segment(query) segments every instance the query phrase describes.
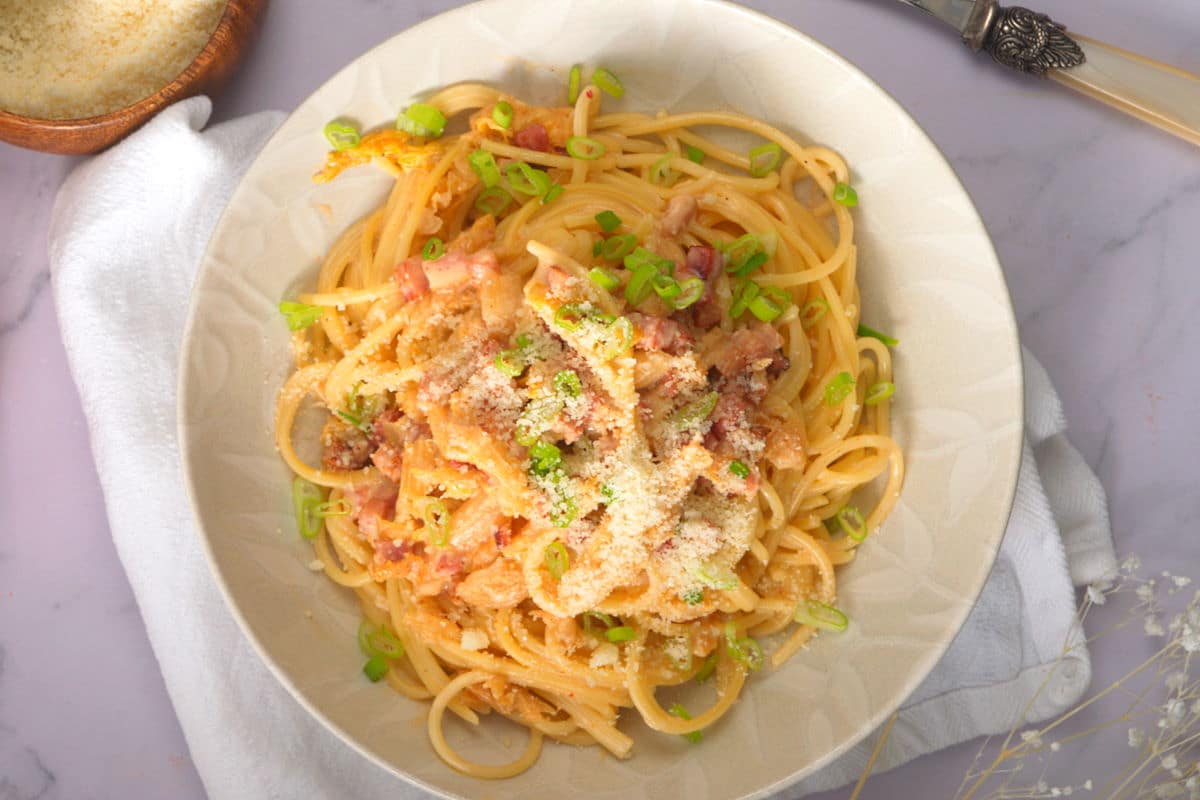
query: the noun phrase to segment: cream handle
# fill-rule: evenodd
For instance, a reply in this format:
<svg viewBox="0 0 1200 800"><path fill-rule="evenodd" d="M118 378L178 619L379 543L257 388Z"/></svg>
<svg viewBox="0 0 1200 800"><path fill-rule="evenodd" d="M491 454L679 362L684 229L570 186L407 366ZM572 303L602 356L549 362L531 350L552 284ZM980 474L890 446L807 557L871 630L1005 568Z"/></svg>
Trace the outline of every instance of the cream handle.
<svg viewBox="0 0 1200 800"><path fill-rule="evenodd" d="M1071 32L1070 36L1078 43L1086 56L1086 62L1078 67L1050 70L1048 76L1064 85L1081 92L1200 146L1200 77L1174 67L1154 61Z"/></svg>

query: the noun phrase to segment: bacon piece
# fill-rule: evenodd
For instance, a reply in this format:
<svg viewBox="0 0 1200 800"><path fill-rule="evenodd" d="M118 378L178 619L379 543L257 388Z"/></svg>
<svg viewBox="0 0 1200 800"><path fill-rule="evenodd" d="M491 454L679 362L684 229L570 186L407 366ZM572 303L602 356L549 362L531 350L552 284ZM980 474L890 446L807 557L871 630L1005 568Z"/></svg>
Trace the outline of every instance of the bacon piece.
<svg viewBox="0 0 1200 800"><path fill-rule="evenodd" d="M361 469L367 464L371 454L372 446L366 434L332 414L322 430L321 441L323 446L322 465L325 470L345 471Z"/></svg>
<svg viewBox="0 0 1200 800"><path fill-rule="evenodd" d="M479 283L499 275L499 265L494 252L490 250L482 250L471 254L458 252L449 253L436 260L424 262L423 267L431 290L438 291L457 288L466 283Z"/></svg>
<svg viewBox="0 0 1200 800"><path fill-rule="evenodd" d="M634 347L642 350L667 352L673 355L680 355L693 347L696 341L681 323L672 319L634 312L628 315L639 334Z"/></svg>
<svg viewBox="0 0 1200 800"><path fill-rule="evenodd" d="M361 531L371 539L378 537L378 524L381 519L391 520L394 516L396 499L398 495L398 486L386 477L380 476L375 480L351 486L346 492L351 505L350 518L357 522Z"/></svg>
<svg viewBox="0 0 1200 800"><path fill-rule="evenodd" d="M699 205L693 195L681 195L673 196L668 204L665 212L659 223L659 230L668 237L677 237L690 224L695 217Z"/></svg>
<svg viewBox="0 0 1200 800"><path fill-rule="evenodd" d="M750 370L762 369L772 365L777 351L782 347L782 339L779 334L770 324L758 323L753 326L741 329L735 332L714 358L714 365L726 378Z"/></svg>
<svg viewBox="0 0 1200 800"><path fill-rule="evenodd" d="M550 140L548 132L543 124L534 123L525 126L515 134L514 141L517 146L527 149L543 152L549 151Z"/></svg>
<svg viewBox="0 0 1200 800"><path fill-rule="evenodd" d="M686 259L685 271L696 275L705 280L705 291L701 298L691 307L692 321L699 329L708 330L720 323L722 313L714 293L714 285L723 265L723 255L714 248L706 246L693 246L688 249Z"/></svg>
<svg viewBox="0 0 1200 800"><path fill-rule="evenodd" d="M568 287L571 276L557 265L549 265L545 271L545 279L547 287L550 293L557 296L563 294Z"/></svg>
<svg viewBox="0 0 1200 800"><path fill-rule="evenodd" d="M403 261L396 267L395 276L401 295L406 301L410 302L420 297L429 291L430 285L423 268L421 258L413 257Z"/></svg>
<svg viewBox="0 0 1200 800"><path fill-rule="evenodd" d="M398 541L384 537L376 541L376 555L379 560L390 562L397 562L401 560L408 554L414 551L413 541L405 539Z"/></svg>

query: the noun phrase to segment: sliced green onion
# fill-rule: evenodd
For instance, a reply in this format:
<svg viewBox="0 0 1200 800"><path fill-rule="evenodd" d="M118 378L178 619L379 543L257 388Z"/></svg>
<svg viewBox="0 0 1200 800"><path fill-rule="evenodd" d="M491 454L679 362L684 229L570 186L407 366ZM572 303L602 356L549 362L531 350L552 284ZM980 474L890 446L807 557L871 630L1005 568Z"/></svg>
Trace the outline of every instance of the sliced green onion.
<svg viewBox="0 0 1200 800"><path fill-rule="evenodd" d="M370 428L361 417L350 412L342 410L338 410L334 413L340 418L352 426L364 432L369 432Z"/></svg>
<svg viewBox="0 0 1200 800"><path fill-rule="evenodd" d="M754 177L764 177L778 166L782 158L782 148L778 143L769 142L752 148L749 152L749 172Z"/></svg>
<svg viewBox="0 0 1200 800"><path fill-rule="evenodd" d="M740 264L730 269L726 269L735 277L745 277L755 270L762 266L768 259L767 253L760 251L752 255Z"/></svg>
<svg viewBox="0 0 1200 800"><path fill-rule="evenodd" d="M765 659L762 649L755 639L748 637L736 638L736 630L732 622L727 622L724 629L726 640L726 649L731 658L740 663L750 671L756 671L763 666Z"/></svg>
<svg viewBox="0 0 1200 800"><path fill-rule="evenodd" d="M861 338L874 338L880 341L889 347L896 347L900 341L888 335L860 323L857 327L856 335Z"/></svg>
<svg viewBox="0 0 1200 800"><path fill-rule="evenodd" d="M601 485L599 492L604 499L603 501L605 505L612 504L616 499L616 491L612 486L606 483Z"/></svg>
<svg viewBox="0 0 1200 800"><path fill-rule="evenodd" d="M702 298L706 288L705 282L699 278L692 278L684 281L680 284L680 292L673 300L671 304L673 308L679 310L686 309Z"/></svg>
<svg viewBox="0 0 1200 800"><path fill-rule="evenodd" d="M593 626L593 620L604 626L605 630L612 628L616 625L616 621L609 615L605 613L597 611L587 611L582 614L584 633L589 634L593 633L593 628L599 626Z"/></svg>
<svg viewBox="0 0 1200 800"><path fill-rule="evenodd" d="M724 247L726 258L726 272L732 273L739 266L756 253L762 250L761 242L755 234L744 234Z"/></svg>
<svg viewBox="0 0 1200 800"><path fill-rule="evenodd" d="M668 708L668 713L672 716L688 721L693 719L689 712L681 705L677 703ZM697 743L701 741L703 737L702 731L698 730L680 735L690 742Z"/></svg>
<svg viewBox="0 0 1200 800"><path fill-rule="evenodd" d="M512 189L522 194L533 196L544 196L551 186L551 179L546 172L532 167L525 162L517 161L508 164L505 169L505 175Z"/></svg>
<svg viewBox="0 0 1200 800"><path fill-rule="evenodd" d="M705 660L695 677L696 682L702 684L706 682L714 673L719 657L718 651L713 651Z"/></svg>
<svg viewBox="0 0 1200 800"><path fill-rule="evenodd" d="M581 381L577 373L573 370L562 370L555 374L554 379L554 385L557 391L570 397L577 397L581 395L582 391Z"/></svg>
<svg viewBox="0 0 1200 800"><path fill-rule="evenodd" d="M433 531L432 542L437 546L446 546L448 542L449 511L444 501L437 499L425 504L422 517L426 527Z"/></svg>
<svg viewBox="0 0 1200 800"><path fill-rule="evenodd" d="M817 323L829 311L829 303L823 298L815 298L808 301L801 310L799 317L803 329L808 329Z"/></svg>
<svg viewBox="0 0 1200 800"><path fill-rule="evenodd" d="M379 656L390 659L398 659L403 657L405 651L403 645L395 635L384 625L374 625L368 620L364 619L359 627L357 636L360 649L365 656L372 657Z"/></svg>
<svg viewBox="0 0 1200 800"><path fill-rule="evenodd" d="M602 143L589 137L572 136L566 140L566 149L569 155L579 160L596 160L605 154L606 148Z"/></svg>
<svg viewBox="0 0 1200 800"><path fill-rule="evenodd" d="M557 198L564 190L563 186L557 183L553 183L543 196L540 201L542 205L548 204Z"/></svg>
<svg viewBox="0 0 1200 800"><path fill-rule="evenodd" d="M734 300L729 309L729 314L732 319L738 319L746 310L751 302L760 294L761 288L757 283L752 280L746 280L743 284L740 290L736 292Z"/></svg>
<svg viewBox="0 0 1200 800"><path fill-rule="evenodd" d="M719 399L719 393L713 391L679 409L671 415L670 419L673 426L679 429L685 429L694 427L705 421L714 410Z"/></svg>
<svg viewBox="0 0 1200 800"><path fill-rule="evenodd" d="M846 207L853 207L858 205L858 196L856 190L851 186L843 181L836 184L833 195L834 201Z"/></svg>
<svg viewBox="0 0 1200 800"><path fill-rule="evenodd" d="M663 186L670 187L679 179L680 175L678 172L671 168L671 162L678 154L671 153L659 159L651 166L648 177L650 183Z"/></svg>
<svg viewBox="0 0 1200 800"><path fill-rule="evenodd" d="M839 525L851 539L857 542L863 541L868 534L865 520L857 507L848 505L838 511L837 518Z"/></svg>
<svg viewBox="0 0 1200 800"><path fill-rule="evenodd" d="M577 102L580 91L582 79L582 66L579 64L575 64L570 68L568 82L568 104L573 105Z"/></svg>
<svg viewBox="0 0 1200 800"><path fill-rule="evenodd" d="M303 330L316 322L323 315L325 308L318 306L314 306L292 301L283 301L278 305L279 310L284 317L288 328L293 331Z"/></svg>
<svg viewBox="0 0 1200 800"><path fill-rule="evenodd" d="M896 388L893 382L878 382L869 387L864 400L865 405L872 406L882 402L894 395Z"/></svg>
<svg viewBox="0 0 1200 800"><path fill-rule="evenodd" d="M795 621L803 624L834 631L843 631L847 629L849 621L847 615L836 607L818 602L814 600L809 600L800 603L797 607L794 616Z"/></svg>
<svg viewBox="0 0 1200 800"><path fill-rule="evenodd" d="M593 257L599 256L603 245L605 240L603 238L599 238L593 243L592 252Z"/></svg>
<svg viewBox="0 0 1200 800"><path fill-rule="evenodd" d="M322 501L322 492L318 486L300 477L296 477L292 484L292 497L294 510L300 535L306 539L312 539L320 532L323 521L316 513L317 508Z"/></svg>
<svg viewBox="0 0 1200 800"><path fill-rule="evenodd" d="M531 472L540 477L545 477L560 466L562 462L561 450L556 445L538 439L530 446L529 453L532 461Z"/></svg>
<svg viewBox="0 0 1200 800"><path fill-rule="evenodd" d="M622 224L622 219L611 210L605 210L595 215L596 221L604 232L610 233Z"/></svg>
<svg viewBox="0 0 1200 800"><path fill-rule="evenodd" d="M606 68L600 67L593 72L591 80L595 85L603 91L616 98L621 98L625 91L623 85L616 75Z"/></svg>
<svg viewBox="0 0 1200 800"><path fill-rule="evenodd" d="M751 472L750 468L743 462L735 459L729 463L729 471L738 477L744 480L750 476Z"/></svg>
<svg viewBox="0 0 1200 800"><path fill-rule="evenodd" d="M365 676L372 682L377 682L383 678L388 671L389 667L388 659L382 656L376 655L367 660L362 669Z"/></svg>
<svg viewBox="0 0 1200 800"><path fill-rule="evenodd" d="M841 403L852 393L856 382L853 376L848 372L843 371L838 373L825 388L825 393L824 398L827 405L831 406L835 406Z"/></svg>
<svg viewBox="0 0 1200 800"><path fill-rule="evenodd" d="M511 126L513 117L513 109L510 103L501 99L494 106L492 112L492 118L500 128L508 130Z"/></svg>
<svg viewBox="0 0 1200 800"><path fill-rule="evenodd" d="M739 581L736 575L730 569L714 565L706 562L695 570L696 576L705 587L725 591L731 590L737 587Z"/></svg>
<svg viewBox="0 0 1200 800"><path fill-rule="evenodd" d="M340 122L334 120L325 125L323 132L325 137L336 152L352 148L358 145L361 139L358 129L354 125Z"/></svg>
<svg viewBox="0 0 1200 800"><path fill-rule="evenodd" d="M437 138L443 134L447 120L445 116L436 108L430 105L422 103L415 103L408 107L397 119L396 127L410 134L424 137Z"/></svg>
<svg viewBox="0 0 1200 800"><path fill-rule="evenodd" d="M515 378L520 376L524 372L526 365L523 352L519 349L507 349L498 353L495 358L494 363L495 368L503 374L509 377Z"/></svg>
<svg viewBox="0 0 1200 800"><path fill-rule="evenodd" d="M441 257L445 252L444 242L438 237L431 237L426 243L422 250L422 258L425 260L435 260Z"/></svg>
<svg viewBox="0 0 1200 800"><path fill-rule="evenodd" d="M529 401L518 418L515 427L515 439L518 444L528 447L532 445L553 422L563 408L563 400L555 395L554 397L544 397Z"/></svg>
<svg viewBox="0 0 1200 800"><path fill-rule="evenodd" d="M553 502L549 516L551 521L556 527L565 528L574 520L578 512L578 507L573 497L561 489Z"/></svg>
<svg viewBox="0 0 1200 800"><path fill-rule="evenodd" d="M780 316L784 310L780 303L765 294L761 293L748 304L748 308L753 315L762 322L771 322Z"/></svg>
<svg viewBox="0 0 1200 800"><path fill-rule="evenodd" d="M633 252L624 256L623 263L626 269L634 271L643 266L650 265L657 271L673 275L675 270L675 265L672 260L663 258L656 253L643 247L636 247Z"/></svg>
<svg viewBox="0 0 1200 800"><path fill-rule="evenodd" d="M587 316L587 312L582 305L574 303L570 303L560 306L555 312L554 317L554 321L556 325L569 331L575 331L581 328Z"/></svg>
<svg viewBox="0 0 1200 800"><path fill-rule="evenodd" d="M634 271L625 288L625 298L630 305L636 306L645 301L653 290L652 281L659 273L655 265L643 264Z"/></svg>
<svg viewBox="0 0 1200 800"><path fill-rule="evenodd" d="M500 182L501 174L492 153L482 149L477 149L467 156L468 163L474 172L479 176L485 187L492 188Z"/></svg>
<svg viewBox="0 0 1200 800"><path fill-rule="evenodd" d="M602 267L593 267L588 273L589 279L596 285L601 288L612 291L620 286L620 280L618 276L611 271Z"/></svg>
<svg viewBox="0 0 1200 800"><path fill-rule="evenodd" d="M705 159L705 153L699 148L688 144L685 149L686 158L691 161L698 164L702 164Z"/></svg>
<svg viewBox="0 0 1200 800"><path fill-rule="evenodd" d="M633 234L619 234L604 240L601 244L599 255L608 260L616 261L621 260L635 249L637 245L637 237Z"/></svg>
<svg viewBox="0 0 1200 800"><path fill-rule="evenodd" d="M605 633L606 638L611 642L615 643L628 641L636 638L636 631L631 626L616 626L608 629Z"/></svg>
<svg viewBox="0 0 1200 800"><path fill-rule="evenodd" d="M604 343L600 349L599 354L603 360L608 361L627 354L632 347L634 336L634 328L632 323L627 317L621 316L612 321L607 327L605 333Z"/></svg>
<svg viewBox="0 0 1200 800"><path fill-rule="evenodd" d="M569 554L562 542L556 540L546 547L544 558L545 565L552 578L560 580L569 567Z"/></svg>
<svg viewBox="0 0 1200 800"><path fill-rule="evenodd" d="M669 275L658 273L652 277L651 283L656 295L669 302L681 293L681 287L675 279Z"/></svg>
<svg viewBox="0 0 1200 800"><path fill-rule="evenodd" d="M474 204L474 208L482 213L497 216L505 210L512 201L511 195L499 186L493 186L484 189L477 198Z"/></svg>
<svg viewBox="0 0 1200 800"><path fill-rule="evenodd" d="M703 589L697 588L693 588L683 592L680 596L682 601L686 604L690 606L698 605L703 602L704 596Z"/></svg>

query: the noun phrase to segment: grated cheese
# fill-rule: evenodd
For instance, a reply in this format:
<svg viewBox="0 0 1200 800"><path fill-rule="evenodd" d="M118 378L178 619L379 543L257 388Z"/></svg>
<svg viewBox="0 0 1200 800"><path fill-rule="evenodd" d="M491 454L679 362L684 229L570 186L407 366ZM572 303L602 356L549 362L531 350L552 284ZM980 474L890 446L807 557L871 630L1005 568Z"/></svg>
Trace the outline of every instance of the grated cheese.
<svg viewBox="0 0 1200 800"><path fill-rule="evenodd" d="M0 0L0 108L17 114L49 119L84 118L118 110L154 93L182 73L210 40L226 4L223 0L74 0L70 2L31 2L27 0Z"/></svg>

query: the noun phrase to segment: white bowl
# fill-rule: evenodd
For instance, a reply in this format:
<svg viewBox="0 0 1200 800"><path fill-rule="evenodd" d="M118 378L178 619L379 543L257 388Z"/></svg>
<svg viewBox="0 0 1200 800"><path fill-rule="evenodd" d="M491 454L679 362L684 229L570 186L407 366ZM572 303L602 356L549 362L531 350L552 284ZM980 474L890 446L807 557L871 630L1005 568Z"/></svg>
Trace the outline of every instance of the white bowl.
<svg viewBox="0 0 1200 800"><path fill-rule="evenodd" d="M243 179L214 233L196 288L181 368L180 426L187 477L215 575L234 613L265 661L301 702L350 745L389 770L445 797L527 798L540 796L754 798L794 782L844 752L889 716L925 677L961 627L992 565L1012 503L1022 438L1022 379L1015 321L995 253L972 203L939 151L898 104L852 65L806 36L754 12L709 0L489 0L438 16L396 36L346 67L302 104L268 143ZM608 65L629 89L618 107L642 110L736 108L839 151L848 159L862 204L856 214L864 320L897 336L895 430L909 462L902 499L892 518L840 575L840 602L854 622L845 634L823 636L778 671L755 673L733 712L696 746L647 730L631 712L622 727L635 737L634 758L620 763L596 750L548 744L537 766L515 779L484 784L453 772L434 756L422 724L427 708L362 679L354 632L359 618L352 596L307 569L312 549L297 537L289 506L289 474L273 449L271 434L275 393L289 369L288 336L275 305L312 281L321 255L344 228L383 199L389 180L372 169L357 169L323 186L309 180L326 154L321 129L329 119L348 115L369 126L384 124L415 97L450 83L481 79L542 102L561 102L566 68L574 62ZM523 747L524 734L503 723L474 735L453 733L467 752L498 761Z"/></svg>

